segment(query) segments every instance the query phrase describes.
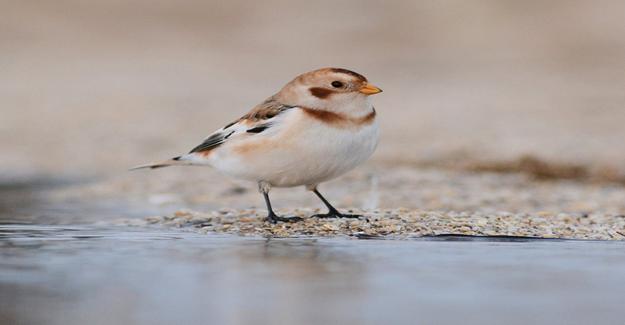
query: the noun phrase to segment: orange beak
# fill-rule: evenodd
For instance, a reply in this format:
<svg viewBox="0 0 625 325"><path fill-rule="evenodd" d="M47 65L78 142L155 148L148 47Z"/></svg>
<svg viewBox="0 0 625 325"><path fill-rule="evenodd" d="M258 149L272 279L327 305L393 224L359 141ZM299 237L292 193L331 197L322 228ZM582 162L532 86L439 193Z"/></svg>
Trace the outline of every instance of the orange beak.
<svg viewBox="0 0 625 325"><path fill-rule="evenodd" d="M367 95L371 95L376 94L381 92L383 91L379 88L371 84L368 83L363 86L363 87L359 89L359 92Z"/></svg>

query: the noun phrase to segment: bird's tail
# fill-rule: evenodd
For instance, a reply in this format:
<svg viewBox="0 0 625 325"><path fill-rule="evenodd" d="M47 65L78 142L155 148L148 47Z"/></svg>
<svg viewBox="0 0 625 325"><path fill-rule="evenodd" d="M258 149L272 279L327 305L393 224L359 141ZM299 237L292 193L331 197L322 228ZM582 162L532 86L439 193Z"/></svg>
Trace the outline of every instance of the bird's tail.
<svg viewBox="0 0 625 325"><path fill-rule="evenodd" d="M129 169L131 171L141 169L154 169L172 166L181 165L191 165L191 162L186 160L181 160L181 156L155 163L151 163L143 165L136 166Z"/></svg>

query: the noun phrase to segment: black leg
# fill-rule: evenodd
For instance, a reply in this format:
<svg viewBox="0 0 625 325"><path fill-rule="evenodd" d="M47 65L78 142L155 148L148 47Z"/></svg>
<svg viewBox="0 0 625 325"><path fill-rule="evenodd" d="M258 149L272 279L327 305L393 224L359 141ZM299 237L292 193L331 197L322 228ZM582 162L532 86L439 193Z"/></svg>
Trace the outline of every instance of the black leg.
<svg viewBox="0 0 625 325"><path fill-rule="evenodd" d="M267 215L266 220L270 222L275 224L279 221L288 222L295 222L302 221L303 219L299 217L282 217L275 214L272 208L271 203L269 199L268 193L264 192L263 193L268 212L268 217Z"/></svg>
<svg viewBox="0 0 625 325"><path fill-rule="evenodd" d="M320 193L317 189L312 190L321 200L326 206L329 210L328 213L324 214L319 214L313 215L313 217L322 218L358 218L362 215L344 214L340 213L337 209L332 206Z"/></svg>

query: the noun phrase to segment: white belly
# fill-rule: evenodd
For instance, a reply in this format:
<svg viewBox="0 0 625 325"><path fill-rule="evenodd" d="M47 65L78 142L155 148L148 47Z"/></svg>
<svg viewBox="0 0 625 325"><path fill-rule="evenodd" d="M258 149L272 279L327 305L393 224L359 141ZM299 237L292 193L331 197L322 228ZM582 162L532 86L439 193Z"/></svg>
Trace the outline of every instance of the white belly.
<svg viewBox="0 0 625 325"><path fill-rule="evenodd" d="M243 141L224 144L215 150L210 157L210 164L221 172L234 177L254 181L265 181L276 187L290 187L302 185L315 185L336 177L354 168L371 156L377 146L379 134L379 129L377 121L363 126L353 127L339 127L328 125L320 121L307 118L301 113L294 113L284 122L287 126L270 136L255 136Z"/></svg>

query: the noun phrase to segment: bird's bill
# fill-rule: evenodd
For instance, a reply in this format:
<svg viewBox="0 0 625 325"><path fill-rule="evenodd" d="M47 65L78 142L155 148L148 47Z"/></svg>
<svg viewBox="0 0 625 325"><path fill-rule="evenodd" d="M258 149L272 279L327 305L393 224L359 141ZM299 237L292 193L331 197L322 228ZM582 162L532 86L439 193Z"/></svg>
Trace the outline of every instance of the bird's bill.
<svg viewBox="0 0 625 325"><path fill-rule="evenodd" d="M359 89L359 92L367 95L371 95L376 94L381 92L383 91L379 88L371 84L368 83L363 86L363 87Z"/></svg>

